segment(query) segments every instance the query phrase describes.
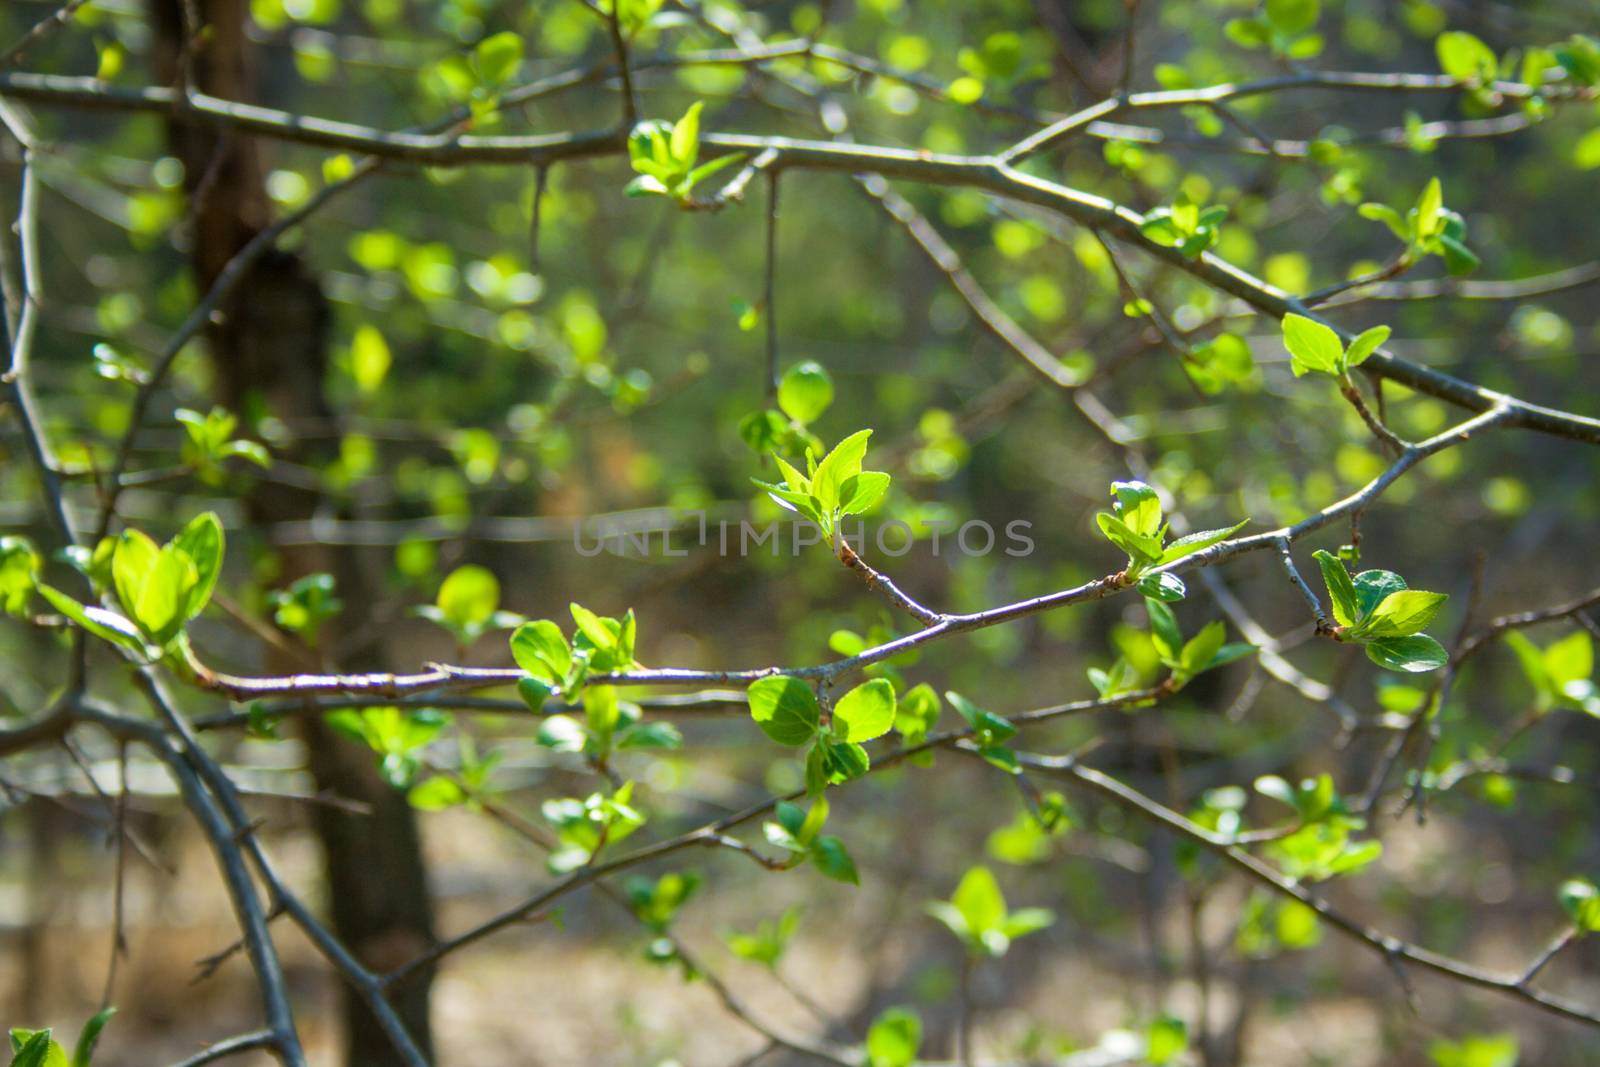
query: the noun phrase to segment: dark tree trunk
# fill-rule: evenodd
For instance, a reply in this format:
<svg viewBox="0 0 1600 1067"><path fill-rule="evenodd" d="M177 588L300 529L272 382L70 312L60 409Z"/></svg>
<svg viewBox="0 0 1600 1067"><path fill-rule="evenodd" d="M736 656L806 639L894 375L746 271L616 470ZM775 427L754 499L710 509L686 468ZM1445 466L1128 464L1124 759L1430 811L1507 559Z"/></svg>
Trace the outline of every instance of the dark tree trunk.
<svg viewBox="0 0 1600 1067"><path fill-rule="evenodd" d="M319 789L369 805L371 815L357 815L318 804L312 820L324 854L333 930L367 966L383 971L406 961L434 942L431 910L416 821L403 796L380 779L372 753L332 732L311 716L303 726L310 767ZM331 310L318 282L299 254L273 251L258 262L206 335L221 402L235 412L259 411L273 414L292 427L331 415L323 391ZM258 146L252 139L183 123L168 124L172 153L184 164L191 260L201 292L208 289L231 257L271 221ZM159 43L159 79L170 84L189 77L200 91L236 101L253 98L250 48L243 29L247 0L150 0ZM383 1067L401 1063L374 1019L348 987L343 995L347 1063L355 1067ZM317 571L333 572L351 611L366 603L361 575L347 552L312 546L285 555L285 579ZM314 492L262 479L245 502L254 523L267 524L309 518L317 502ZM420 1047L432 1056L428 1011L430 975L420 975L396 993L395 1006ZM205 27L197 47L187 51L183 42L197 39L182 15L187 4ZM290 458L314 462L317 457L307 448L292 445Z"/></svg>

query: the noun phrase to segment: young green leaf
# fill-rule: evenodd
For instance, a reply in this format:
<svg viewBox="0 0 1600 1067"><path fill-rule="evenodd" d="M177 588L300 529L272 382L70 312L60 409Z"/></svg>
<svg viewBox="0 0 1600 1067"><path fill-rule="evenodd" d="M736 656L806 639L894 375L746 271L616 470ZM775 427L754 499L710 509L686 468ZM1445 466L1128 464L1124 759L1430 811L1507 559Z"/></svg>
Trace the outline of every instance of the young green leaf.
<svg viewBox="0 0 1600 1067"><path fill-rule="evenodd" d="M155 650L148 648L138 628L121 615L93 606L84 605L48 585L42 583L37 586L39 592L57 611L86 631L102 639L125 648L146 659L155 656Z"/></svg>
<svg viewBox="0 0 1600 1067"><path fill-rule="evenodd" d="M1343 365L1347 368L1354 368L1359 366L1385 343L1392 331L1389 327L1380 325L1371 328L1358 335L1351 343L1345 354Z"/></svg>
<svg viewBox="0 0 1600 1067"><path fill-rule="evenodd" d="M510 640L510 647L513 658L520 668L536 678L558 684L564 680L572 665L572 651L559 627L549 620L538 620L522 624L515 630Z"/></svg>
<svg viewBox="0 0 1600 1067"><path fill-rule="evenodd" d="M1390 670L1415 673L1427 672L1441 668L1449 661L1445 650L1436 640L1421 633L1408 636L1383 638L1369 642L1365 646L1368 657L1376 664Z"/></svg>
<svg viewBox="0 0 1600 1067"><path fill-rule="evenodd" d="M799 679L788 676L774 676L753 682L746 693L752 717L769 738L778 743L789 746L799 746L808 743L816 734L820 720L820 708L811 687Z"/></svg>
<svg viewBox="0 0 1600 1067"><path fill-rule="evenodd" d="M893 685L886 679L879 678L867 682L845 693L834 705L833 720L834 730L839 739L858 743L874 739L888 732L895 723L896 703Z"/></svg>
<svg viewBox="0 0 1600 1067"><path fill-rule="evenodd" d="M1321 570L1328 591L1335 620L1342 626L1348 627L1355 626L1362 613L1357 591L1343 562L1325 550L1318 550L1313 554Z"/></svg>
<svg viewBox="0 0 1600 1067"><path fill-rule="evenodd" d="M104 1027L117 1012L117 1008L108 1006L89 1019L82 1028L71 1059L71 1067L91 1067L94 1052Z"/></svg>
<svg viewBox="0 0 1600 1067"><path fill-rule="evenodd" d="M1166 546L1160 557L1160 563L1164 565L1194 554L1221 542L1239 530L1250 520L1246 519L1230 527L1195 532L1176 539Z"/></svg>
<svg viewBox="0 0 1600 1067"><path fill-rule="evenodd" d="M1282 331L1284 343L1292 358L1292 370L1297 377L1313 371L1336 374L1344 353L1344 348L1336 333L1327 325L1291 312L1282 318Z"/></svg>
<svg viewBox="0 0 1600 1067"><path fill-rule="evenodd" d="M173 544L189 556L195 567L198 579L196 584L187 594L185 605L185 620L197 616L210 600L222 568L225 541L222 525L216 513L208 511L193 518L174 539Z"/></svg>
<svg viewBox="0 0 1600 1067"><path fill-rule="evenodd" d="M1402 590L1388 595L1375 607L1361 629L1364 636L1381 637L1395 637L1416 634L1425 629L1448 599L1446 594L1414 590Z"/></svg>
<svg viewBox="0 0 1600 1067"><path fill-rule="evenodd" d="M784 374L779 384L777 398L779 408L792 419L798 422L808 424L820 417L834 401L834 388L831 376L821 364L809 360L791 366Z"/></svg>
<svg viewBox="0 0 1600 1067"><path fill-rule="evenodd" d="M1436 40L1436 50L1441 70L1453 78L1461 81L1485 83L1493 80L1498 69L1498 62L1494 51L1480 39L1469 33L1461 31L1450 31L1440 34Z"/></svg>

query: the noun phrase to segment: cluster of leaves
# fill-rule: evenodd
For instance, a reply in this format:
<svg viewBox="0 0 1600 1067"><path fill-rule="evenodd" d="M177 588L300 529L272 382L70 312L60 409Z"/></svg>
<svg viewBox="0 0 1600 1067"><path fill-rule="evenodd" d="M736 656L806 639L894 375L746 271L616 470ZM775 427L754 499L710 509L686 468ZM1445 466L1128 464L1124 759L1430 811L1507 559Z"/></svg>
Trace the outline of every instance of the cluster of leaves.
<svg viewBox="0 0 1600 1067"><path fill-rule="evenodd" d="M803 474L774 452L773 457L785 479L783 486L753 479L780 506L803 516L818 527L829 544L837 549L844 544L842 539L835 539L843 516L862 514L871 509L886 493L891 480L887 473L862 469L872 430L858 431L841 441L818 462L811 450L806 453L807 472Z"/></svg>
<svg viewBox="0 0 1600 1067"><path fill-rule="evenodd" d="M271 457L259 442L236 438L237 416L221 407L214 407L206 415L190 409L180 409L174 414L177 421L184 427L185 439L180 453L183 463L192 469L206 484L217 485L223 480L225 460L238 457L262 468L271 467Z"/></svg>
<svg viewBox="0 0 1600 1067"><path fill-rule="evenodd" d="M491 751L480 756L469 733L463 731L458 734L459 759L457 767L451 773L435 773L411 787L407 795L408 802L414 808L423 811L440 811L464 805L474 811L481 810L484 802L493 791L489 779L502 758L500 751Z"/></svg>
<svg viewBox="0 0 1600 1067"><path fill-rule="evenodd" d="M1366 828L1365 820L1351 814L1343 798L1337 791L1330 775L1323 774L1295 785L1278 776L1264 776L1255 782L1256 791L1293 809L1298 829L1268 844L1266 849L1287 876L1303 883L1317 882L1357 871L1378 859L1382 853L1382 843L1376 840L1356 840L1354 834Z"/></svg>
<svg viewBox="0 0 1600 1067"><path fill-rule="evenodd" d="M1358 209L1361 217L1384 223L1404 245L1400 259L1402 264L1409 265L1429 255L1437 255L1443 258L1450 274L1457 275L1469 273L1479 265L1480 259L1466 244L1466 224L1461 214L1444 206L1441 181L1435 176L1428 183L1413 205L1403 214L1396 208L1377 202L1363 202Z"/></svg>
<svg viewBox="0 0 1600 1067"><path fill-rule="evenodd" d="M1223 666L1250 655L1256 651L1255 645L1245 642L1226 643L1226 627L1222 621L1214 620L1206 624L1191 638L1185 639L1173 610L1163 601L1146 596L1145 603L1151 626L1150 636L1161 662L1170 672L1167 687L1174 690L1180 689L1201 673Z"/></svg>
<svg viewBox="0 0 1600 1067"><path fill-rule="evenodd" d="M1184 583L1174 574L1156 572L1155 568L1166 566L1219 543L1241 528L1248 519L1230 527L1196 532L1167 543L1169 525L1164 519L1162 506L1157 491L1142 481L1118 481L1111 484L1111 494L1114 500L1112 512L1097 512L1096 520L1101 531L1108 540L1127 554L1128 562L1120 577L1123 585L1136 585L1143 595L1163 601L1178 601L1187 593Z"/></svg>
<svg viewBox="0 0 1600 1067"><path fill-rule="evenodd" d="M514 661L527 675L518 682L518 692L533 711L541 711L552 695L559 695L569 702L577 702L590 675L629 671L635 667L636 620L631 609L620 619L600 616L574 602L569 606L576 628L570 643L557 624L549 620L536 620L519 625L510 637L510 648Z"/></svg>
<svg viewBox="0 0 1600 1067"><path fill-rule="evenodd" d="M653 963L670 963L679 957L673 941L665 935L682 908L701 886L703 880L697 871L668 872L655 879L643 876L631 877L625 885L627 900L635 916L646 929L658 935L646 946L645 957Z"/></svg>
<svg viewBox="0 0 1600 1067"><path fill-rule="evenodd" d="M1449 662L1447 652L1437 641L1423 632L1449 598L1447 594L1408 589L1405 579L1391 571L1374 569L1363 571L1352 577L1341 560L1323 549L1314 554L1326 583L1335 622L1332 633L1337 640L1362 644L1371 660L1387 670L1421 673L1437 669Z"/></svg>
<svg viewBox="0 0 1600 1067"><path fill-rule="evenodd" d="M760 679L748 688L747 699L753 719L770 739L789 747L809 746L805 766L806 791L816 797L830 784L851 780L867 773L871 763L863 743L886 734L895 725L897 700L893 684L885 678L872 679L850 690L835 700L825 723L817 696L811 687L796 677L782 675Z"/></svg>
<svg viewBox="0 0 1600 1067"><path fill-rule="evenodd" d="M486 632L514 628L523 622L522 616L499 609L500 585L494 574L482 566L468 564L454 569L441 584L434 604L413 608L415 614L444 628L453 635L459 647L465 648Z"/></svg>
<svg viewBox="0 0 1600 1067"><path fill-rule="evenodd" d="M1593 640L1589 632L1579 629L1541 649L1520 630L1506 631L1504 639L1516 656L1524 674L1535 692L1535 709L1542 713L1557 708L1577 709L1600 718L1600 691L1593 682L1594 664Z"/></svg>
<svg viewBox="0 0 1600 1067"><path fill-rule="evenodd" d="M972 742L979 754L989 763L1010 774L1021 774L1021 768L1014 753L1005 743L1015 736L1018 728L1009 720L985 709L956 692L947 690L945 697L966 723L972 734Z"/></svg>
<svg viewBox="0 0 1600 1067"><path fill-rule="evenodd" d="M501 96L514 79L524 60L525 45L520 35L506 30L479 40L470 55L453 54L434 64L426 73L441 96L450 102L467 105L476 123L484 123L494 116L499 106Z"/></svg>
<svg viewBox="0 0 1600 1067"><path fill-rule="evenodd" d="M171 656L181 663L185 649L184 626L202 611L210 599L221 571L225 538L217 514L208 511L194 518L171 540L161 547L140 531L128 528L116 541L109 555L109 582L125 614L81 603L51 586L40 583L37 590L59 612L89 632L131 652L147 663Z"/></svg>
<svg viewBox="0 0 1600 1067"><path fill-rule="evenodd" d="M268 594L268 604L273 610L273 621L281 628L296 635L308 648L317 648L322 627L337 616L343 609L343 604L336 594L335 578L329 573L314 573L295 580L286 589L273 591Z"/></svg>
<svg viewBox="0 0 1600 1067"><path fill-rule="evenodd" d="M439 736L447 723L447 716L435 709L404 709L392 706L340 711L329 712L326 720L329 725L351 739L365 744L378 754L381 774L392 787L402 790L410 787L422 765L421 751Z"/></svg>
<svg viewBox="0 0 1600 1067"><path fill-rule="evenodd" d="M603 767L613 751L634 750L667 750L681 748L682 734L670 721L645 721L639 705L619 700L616 688L609 686L592 686L584 692L582 700L583 720L567 714L553 714L544 718L540 725L537 738L539 744L555 751L580 753L592 764Z"/></svg>
<svg viewBox="0 0 1600 1067"><path fill-rule="evenodd" d="M1284 315L1281 326L1284 345L1291 357L1292 370L1297 377L1312 372L1325 373L1348 383L1349 372L1363 363L1386 342L1392 331L1386 326L1375 326L1361 333L1347 346L1343 345L1337 333L1327 325L1297 314Z"/></svg>
<svg viewBox="0 0 1600 1067"><path fill-rule="evenodd" d="M1233 42L1247 49L1268 48L1275 57L1295 60L1314 58L1322 52L1325 43L1322 35L1314 31L1320 15L1320 0L1266 0L1259 15L1232 19L1225 24L1225 32Z"/></svg>
<svg viewBox="0 0 1600 1067"><path fill-rule="evenodd" d="M1080 823L1079 817L1072 811L1061 793L1052 791L1030 799L1030 803L1018 812L1011 823L998 827L989 834L986 843L986 852L997 861L1014 865L1026 865L1042 862L1052 855L1052 840L1063 835Z"/></svg>
<svg viewBox="0 0 1600 1067"><path fill-rule="evenodd" d="M64 1047L54 1040L50 1029L11 1028L8 1032L12 1054L9 1067L90 1067L102 1031L117 1009L108 1006L88 1020L81 1030L73 1051L69 1056Z"/></svg>
<svg viewBox="0 0 1600 1067"><path fill-rule="evenodd" d="M1236 333L1222 332L1205 342L1189 349L1185 354L1183 365L1190 378L1205 396L1217 395L1230 386L1239 387L1249 386L1256 379L1256 368L1249 344Z"/></svg>
<svg viewBox="0 0 1600 1067"><path fill-rule="evenodd" d="M649 120L639 123L630 134L628 148L631 165L637 175L626 187L627 195L635 197L654 195L665 196L687 205L697 185L711 175L740 161L743 157L737 154L722 155L704 163L698 163L700 152L700 116L703 103L696 101L675 124L661 120Z"/></svg>
<svg viewBox="0 0 1600 1067"><path fill-rule="evenodd" d="M963 944L972 956L999 957L1005 954L1014 940L1049 927L1056 920L1053 911L1041 908L1009 909L993 872L985 866L974 866L966 872L948 901L932 901L927 906L928 913L948 928Z"/></svg>
<svg viewBox="0 0 1600 1067"><path fill-rule="evenodd" d="M1271 830L1263 847L1274 864L1295 882L1312 883L1354 873L1376 861L1382 854L1381 842L1356 837L1366 824L1353 814L1329 774L1323 774L1293 783L1273 774L1256 779L1255 792L1291 809L1291 820ZM1308 949L1321 941L1321 923L1315 911L1306 905L1260 889L1245 900L1235 939L1238 950L1249 957L1264 958L1283 950ZM1239 839L1248 829L1244 816L1250 796L1243 788L1230 785L1207 790L1187 817L1200 828L1224 839ZM1218 869L1214 857L1194 842L1182 842L1176 856L1186 878L1195 879Z"/></svg>
<svg viewBox="0 0 1600 1067"><path fill-rule="evenodd" d="M826 877L849 884L859 884L859 877L855 864L842 840L836 836L820 834L829 814L829 806L825 797L819 794L812 797L810 809L805 809L786 801L777 802L774 811L775 818L764 823L763 832L769 843L789 855L788 866L797 866L809 860Z"/></svg>
<svg viewBox="0 0 1600 1067"><path fill-rule="evenodd" d="M1229 209L1223 205L1202 206L1194 201L1186 191L1178 196L1170 207L1159 207L1147 213L1140 227L1142 234L1161 245L1178 248L1186 257L1196 257L1217 244L1221 237L1221 226L1229 214Z"/></svg>
<svg viewBox="0 0 1600 1067"><path fill-rule="evenodd" d="M834 397L834 386L830 375L821 364L808 360L790 366L780 378L776 398L776 407L753 412L740 421L739 428L741 438L755 451L763 455L773 452L801 457L809 452L823 453L823 443L807 428L831 407Z"/></svg>
<svg viewBox="0 0 1600 1067"><path fill-rule="evenodd" d="M787 908L776 920L761 920L753 932L727 931L722 934L724 942L732 953L741 958L761 965L770 970L776 970L798 928L801 913L796 907ZM804 826L803 818L800 825Z"/></svg>
<svg viewBox="0 0 1600 1067"><path fill-rule="evenodd" d="M557 832L560 845L547 856L547 867L553 874L565 874L594 861L604 847L620 842L644 825L646 818L632 803L634 784L630 781L622 784L609 795L598 791L585 798L559 798L545 801L541 808L542 816Z"/></svg>

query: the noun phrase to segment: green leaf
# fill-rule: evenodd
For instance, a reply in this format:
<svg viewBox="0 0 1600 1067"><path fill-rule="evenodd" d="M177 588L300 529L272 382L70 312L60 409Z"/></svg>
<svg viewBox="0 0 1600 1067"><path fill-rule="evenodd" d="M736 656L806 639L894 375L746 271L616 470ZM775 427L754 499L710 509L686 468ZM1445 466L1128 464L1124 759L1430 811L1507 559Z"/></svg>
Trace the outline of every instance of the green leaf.
<svg viewBox="0 0 1600 1067"><path fill-rule="evenodd" d="M185 620L196 617L210 600L222 567L225 541L222 525L216 513L208 511L193 518L174 539L173 544L190 557L197 574L197 582L188 592L184 608Z"/></svg>
<svg viewBox="0 0 1600 1067"><path fill-rule="evenodd" d="M1388 326L1375 326L1358 335L1351 343L1345 355L1344 363L1347 368L1357 367L1382 346L1392 333Z"/></svg>
<svg viewBox="0 0 1600 1067"><path fill-rule="evenodd" d="M488 623L498 608L500 593L499 582L491 571L481 566L469 564L456 568L445 578L437 594L436 603L445 621L458 631L471 631Z"/></svg>
<svg viewBox="0 0 1600 1067"><path fill-rule="evenodd" d="M1437 1067L1517 1067L1519 1056L1518 1040L1511 1034L1469 1035L1457 1043L1440 1038L1428 1044L1428 1056Z"/></svg>
<svg viewBox="0 0 1600 1067"><path fill-rule="evenodd" d="M1000 929L1006 917L1006 906L1003 895L991 870L984 866L974 866L966 872L952 895L950 902L960 914L970 933L979 937L987 931Z"/></svg>
<svg viewBox="0 0 1600 1067"><path fill-rule="evenodd" d="M906 745L916 745L926 738L941 714L941 703L935 690L928 683L920 683L898 699L896 709L895 728L902 736Z"/></svg>
<svg viewBox="0 0 1600 1067"><path fill-rule="evenodd" d="M185 620L183 612L188 592L196 585L198 578L197 570L186 554L170 545L160 550L139 591L137 604L132 607L133 621L156 645L164 647L179 633Z"/></svg>
<svg viewBox="0 0 1600 1067"><path fill-rule="evenodd" d="M1140 481L1118 481L1111 484L1111 493L1115 500L1114 509L1116 516L1135 534L1142 537L1159 537L1162 525L1162 509L1158 494L1154 488Z"/></svg>
<svg viewBox="0 0 1600 1067"><path fill-rule="evenodd" d="M819 871L830 879L854 885L859 885L859 877L855 864L842 840L835 836L824 836L819 838L810 846L809 855Z"/></svg>
<svg viewBox="0 0 1600 1067"><path fill-rule="evenodd" d="M1553 643L1544 650L1541 657L1543 665L1553 688L1563 692L1574 683L1585 681L1591 677L1594 671L1594 654L1593 641L1589 633L1583 630L1576 630L1569 635Z"/></svg>
<svg viewBox="0 0 1600 1067"><path fill-rule="evenodd" d="M1600 168L1600 126L1587 133L1579 139L1573 150L1573 163L1581 169L1590 170Z"/></svg>
<svg viewBox="0 0 1600 1067"><path fill-rule="evenodd" d="M1418 633L1425 629L1448 599L1448 595L1417 590L1404 590L1387 595L1373 610L1369 618L1361 628L1363 636L1384 637L1404 636Z"/></svg>
<svg viewBox="0 0 1600 1067"><path fill-rule="evenodd" d="M1461 275L1473 272L1480 265L1481 259L1460 240L1448 234L1439 234L1437 238L1443 254L1448 272L1453 275Z"/></svg>
<svg viewBox="0 0 1600 1067"><path fill-rule="evenodd" d="M748 688L747 697L752 717L767 736L777 743L789 746L805 745L816 734L820 720L820 708L811 687L799 679L789 676L776 676L758 680Z"/></svg>
<svg viewBox="0 0 1600 1067"><path fill-rule="evenodd" d="M1368 202L1360 205L1357 212L1364 218L1383 222L1402 241L1409 243L1412 239L1412 231L1404 217L1392 207L1380 203Z"/></svg>
<svg viewBox="0 0 1600 1067"><path fill-rule="evenodd" d="M1162 548L1159 538L1139 535L1131 529L1118 517L1109 513L1101 512L1096 514L1096 520L1105 537L1125 553L1133 566L1159 564L1162 554Z"/></svg>
<svg viewBox="0 0 1600 1067"><path fill-rule="evenodd" d="M1285 36L1296 36L1309 30L1316 25L1320 11L1320 0L1266 0L1265 9L1266 18L1272 27Z"/></svg>
<svg viewBox="0 0 1600 1067"><path fill-rule="evenodd" d="M1236 18L1228 21L1224 27L1226 35L1235 43L1245 48L1252 49L1264 47L1271 40L1271 27L1261 18Z"/></svg>
<svg viewBox="0 0 1600 1067"><path fill-rule="evenodd" d="M10 1034L15 1054L10 1067L72 1067L64 1049L51 1039L51 1030L47 1029L31 1032L13 1028Z"/></svg>
<svg viewBox="0 0 1600 1067"><path fill-rule="evenodd" d="M1055 913L1046 908L1022 908L1008 914L1001 925L1001 930L1009 940L1013 941L1028 934L1047 928L1055 922Z"/></svg>
<svg viewBox="0 0 1600 1067"><path fill-rule="evenodd" d="M1283 317L1282 326L1283 341L1292 358L1292 370L1297 377L1312 371L1333 374L1337 373L1344 349L1335 331L1322 323L1291 312Z"/></svg>
<svg viewBox="0 0 1600 1067"><path fill-rule="evenodd" d="M692 169L697 159L699 147L700 116L703 106L702 102L696 101L688 109L680 120L673 126L670 138L670 149L673 159L685 171Z"/></svg>
<svg viewBox="0 0 1600 1067"><path fill-rule="evenodd" d="M1443 209L1442 186L1439 177L1433 177L1420 195L1415 208L1416 215L1414 233L1416 239L1423 240L1433 236L1438 230Z"/></svg>
<svg viewBox="0 0 1600 1067"><path fill-rule="evenodd" d="M407 801L412 808L422 811L440 811L461 805L468 799L467 795L457 782L447 777L434 776L414 786L407 792Z"/></svg>
<svg viewBox="0 0 1600 1067"><path fill-rule="evenodd" d="M1401 576L1391 571L1373 569L1358 573L1353 579L1358 608L1358 621L1364 621L1384 599L1393 593L1407 589L1407 584Z"/></svg>
<svg viewBox="0 0 1600 1067"><path fill-rule="evenodd" d="M1194 554L1221 542L1235 533L1248 523L1247 519L1229 527L1195 532L1176 539L1166 546L1161 555L1160 563L1164 565Z"/></svg>
<svg viewBox="0 0 1600 1067"><path fill-rule="evenodd" d="M1179 652L1183 645L1183 638L1175 615L1172 610L1159 600L1146 598L1145 605L1151 626L1151 635L1157 651L1163 662L1174 666L1179 660Z"/></svg>
<svg viewBox="0 0 1600 1067"><path fill-rule="evenodd" d="M819 462L815 473L811 479L811 492L819 501L824 515L829 516L845 502L840 499L840 490L845 482L861 473L862 464L872 431L868 429L857 432L844 439Z"/></svg>
<svg viewBox="0 0 1600 1067"><path fill-rule="evenodd" d="M713 174L743 161L746 157L741 153L735 153L716 157L692 169L685 177L684 184L687 188L691 189L705 179Z"/></svg>
<svg viewBox="0 0 1600 1067"><path fill-rule="evenodd" d="M911 1067L915 1063L922 1036L921 1018L912 1010L905 1008L890 1008L877 1017L868 1032L865 1048L868 1067Z"/></svg>
<svg viewBox="0 0 1600 1067"><path fill-rule="evenodd" d="M524 46L520 36L510 30L490 36L479 42L474 49L474 58L480 80L487 86L496 87L508 81L515 73L523 58Z"/></svg>
<svg viewBox="0 0 1600 1067"><path fill-rule="evenodd" d="M38 591L56 610L86 631L102 639L125 648L144 658L150 658L152 652L147 647L137 627L121 615L97 607L84 605L48 585L42 583L37 586Z"/></svg>
<svg viewBox="0 0 1600 1067"><path fill-rule="evenodd" d="M840 510L845 514L861 514L871 509L886 493L891 483L891 476L885 472L873 471L863 471L847 483L845 487L848 491L841 502Z"/></svg>
<svg viewBox="0 0 1600 1067"><path fill-rule="evenodd" d="M1585 933L1600 932L1600 890L1589 879L1575 878L1566 882L1561 886L1558 894L1561 905L1575 925Z"/></svg>
<svg viewBox="0 0 1600 1067"><path fill-rule="evenodd" d="M886 734L895 723L896 703L893 685L886 679L879 678L867 682L847 692L836 702L833 711L834 731L842 741L864 742Z"/></svg>
<svg viewBox="0 0 1600 1067"><path fill-rule="evenodd" d="M1175 575L1167 573L1153 573L1140 578L1135 587L1144 597L1166 602L1176 602L1182 600L1186 594L1186 587L1182 580Z"/></svg>
<svg viewBox="0 0 1600 1067"><path fill-rule="evenodd" d="M1335 620L1342 626L1350 627L1355 625L1362 614L1360 600L1355 586L1343 562L1325 550L1318 550L1313 554L1321 570L1328 591Z"/></svg>
<svg viewBox="0 0 1600 1067"><path fill-rule="evenodd" d="M539 620L522 624L515 630L510 640L511 653L518 666L536 678L559 685L565 678L572 665L572 650L558 626L549 620Z"/></svg>
<svg viewBox="0 0 1600 1067"><path fill-rule="evenodd" d="M1498 67L1497 57L1490 47L1474 35L1461 31L1449 31L1440 34L1436 40L1436 51L1441 70L1457 80L1475 82L1486 82L1494 80Z"/></svg>
<svg viewBox="0 0 1600 1067"><path fill-rule="evenodd" d="M1542 652L1520 631L1514 629L1505 631L1503 639L1517 657L1525 675L1534 688L1540 707L1548 707L1557 691L1554 681L1550 676Z"/></svg>
<svg viewBox="0 0 1600 1067"><path fill-rule="evenodd" d="M1181 670L1190 675L1195 675L1208 668L1223 645L1227 630L1221 621L1213 621L1204 627L1183 646L1180 662Z"/></svg>
<svg viewBox="0 0 1600 1067"><path fill-rule="evenodd" d="M136 619L138 602L145 582L155 566L161 548L149 537L136 529L127 529L118 538L112 559L112 578L117 597L125 612Z"/></svg>
<svg viewBox="0 0 1600 1067"><path fill-rule="evenodd" d="M1011 722L980 707L957 692L947 690L945 697L974 731L982 743L989 744L1006 740L1016 734L1016 727Z"/></svg>
<svg viewBox="0 0 1600 1067"><path fill-rule="evenodd" d="M1444 648L1434 639L1422 634L1401 637L1385 638L1372 641L1365 646L1368 657L1380 666L1390 670L1417 673L1432 671L1443 667L1448 661L1448 656Z"/></svg>
<svg viewBox="0 0 1600 1067"><path fill-rule="evenodd" d="M777 398L779 408L792 419L804 424L809 424L821 416L834 401L834 387L830 375L821 364L809 360L791 366L784 374L779 384Z"/></svg>
<svg viewBox="0 0 1600 1067"><path fill-rule="evenodd" d="M90 1067L96 1047L102 1031L113 1015L117 1013L117 1008L108 1006L87 1021L81 1031L71 1059L71 1067Z"/></svg>

